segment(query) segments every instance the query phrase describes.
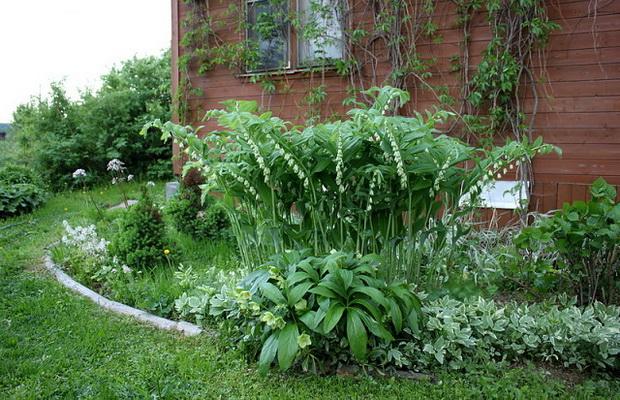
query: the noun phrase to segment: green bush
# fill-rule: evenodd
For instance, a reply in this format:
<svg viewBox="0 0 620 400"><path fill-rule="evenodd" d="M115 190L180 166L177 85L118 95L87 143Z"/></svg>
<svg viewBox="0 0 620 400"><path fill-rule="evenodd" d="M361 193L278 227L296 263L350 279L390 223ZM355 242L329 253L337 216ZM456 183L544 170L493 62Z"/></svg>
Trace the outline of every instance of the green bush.
<svg viewBox="0 0 620 400"><path fill-rule="evenodd" d="M192 174L185 177L178 195L169 201L166 207L166 212L170 217L175 228L180 232L190 235L195 238L205 238L209 239L220 238L228 238L230 235L229 222L224 208L216 199L208 195L203 197L200 187L201 179L196 174Z"/></svg>
<svg viewBox="0 0 620 400"><path fill-rule="evenodd" d="M170 246L165 243L165 225L160 210L154 202L146 189L138 203L130 207L120 219L118 231L114 236L110 244L110 254L129 266L138 270L151 269L165 261L172 254L165 254L166 250L170 251Z"/></svg>
<svg viewBox="0 0 620 400"><path fill-rule="evenodd" d="M10 163L0 168L0 218L3 218L30 212L39 206L45 201L46 193L43 188L41 179L34 171L24 166Z"/></svg>
<svg viewBox="0 0 620 400"><path fill-rule="evenodd" d="M169 55L159 57L134 58L125 62L118 68L114 68L102 77L102 87L95 93L86 91L77 102L69 99L61 83L52 84L49 99L35 97L28 103L19 106L14 114L13 130L20 145L23 157L33 160L33 166L49 184L52 189L59 190L74 185L71 174L78 169L85 169L88 173L86 183L95 183L107 176L105 168L108 160L116 158L124 160L132 174L145 176L149 179L158 179L170 176L172 149L155 136L146 141L135 135L145 122L154 118L170 118L170 82Z"/></svg>
<svg viewBox="0 0 620 400"><path fill-rule="evenodd" d="M32 169L22 165L10 163L0 168L0 182L4 184L28 184L42 187L43 183L39 175Z"/></svg>
<svg viewBox="0 0 620 400"><path fill-rule="evenodd" d="M4 218L30 212L42 204L45 200L45 191L39 187L31 184L6 184L0 183L0 218Z"/></svg>
<svg viewBox="0 0 620 400"><path fill-rule="evenodd" d="M535 262L540 262L538 270L544 271L551 279L558 280L577 296L581 304L592 303L598 300L606 303L617 302L620 285L620 203L615 205L616 189L600 177L593 184L591 190L592 201L579 201L566 205L551 217L538 219L533 226L525 228L515 239L515 244L532 261L532 255L538 254L542 251L556 254L555 258L536 258ZM544 263L553 260L552 264Z"/></svg>
<svg viewBox="0 0 620 400"><path fill-rule="evenodd" d="M238 340L260 347L259 366L265 371L276 358L281 369L288 369L298 360L304 368L316 370L324 367L323 360L341 361L348 360L366 361L370 350L380 343L390 343L407 331L418 329L420 313L420 302L404 283L388 283L377 277L379 263L375 255L358 258L348 253L336 252L324 257L307 257L308 252L293 251L276 255L263 267L250 274L233 289L226 287L209 299L204 296L185 299L177 303L181 313L187 312L186 307L204 311L204 304L209 301L209 315L227 318L231 330Z"/></svg>

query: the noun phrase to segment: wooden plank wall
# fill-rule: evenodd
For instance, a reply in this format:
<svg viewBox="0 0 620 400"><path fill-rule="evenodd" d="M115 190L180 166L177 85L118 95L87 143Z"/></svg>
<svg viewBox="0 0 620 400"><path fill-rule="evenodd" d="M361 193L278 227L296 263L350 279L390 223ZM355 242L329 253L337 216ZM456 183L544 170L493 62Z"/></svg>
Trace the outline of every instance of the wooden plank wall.
<svg viewBox="0 0 620 400"><path fill-rule="evenodd" d="M543 69L539 59L533 60L539 80L537 87L538 99L534 136L543 136L546 142L555 144L563 149L563 156L549 155L540 157L534 161L535 181L531 208L541 211L547 211L561 207L564 202L587 199L588 185L600 175L615 185L620 185L620 1L614 0L555 0L548 2L549 16L563 28L553 33L545 52ZM204 94L190 99L191 118L198 123L206 110L219 107L219 102L230 98L256 100L282 118L301 122L308 110L303 98L309 89L323 83L327 86L328 100L320 107L323 115L342 114L345 110L341 103L347 95L347 81L329 72L322 76L299 73L285 74L277 80L278 93L270 96L264 95L260 87L221 66L201 76L197 74L196 68L189 70L193 85L203 89ZM439 24L442 42L421 41L418 46L422 58L432 58L436 60L430 84L448 85L452 95L459 96L460 74L451 72L450 56L459 55L463 32L456 25L456 9L453 2L446 0L436 1L435 21ZM485 14L478 14L472 22L470 53L472 74L491 36ZM413 99L408 112L425 109L437 103L433 94L412 82L409 88ZM187 11L183 2L172 0L173 12L173 32L180 31L173 43L173 60L184 51L178 47L179 37L183 35L182 20ZM524 108L531 118L534 101L534 93L524 85ZM211 1L211 15L223 15L230 2L222 0ZM230 27L217 33L225 40L240 40L240 34ZM388 59L383 58L377 67L379 83L389 71ZM368 17L364 0L350 0L358 15Z"/></svg>

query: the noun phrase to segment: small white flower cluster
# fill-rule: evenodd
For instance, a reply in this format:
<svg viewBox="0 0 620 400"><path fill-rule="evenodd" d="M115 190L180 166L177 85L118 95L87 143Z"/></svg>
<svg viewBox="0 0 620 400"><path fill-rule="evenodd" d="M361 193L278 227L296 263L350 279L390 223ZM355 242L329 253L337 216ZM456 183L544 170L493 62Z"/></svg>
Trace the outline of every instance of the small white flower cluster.
<svg viewBox="0 0 620 400"><path fill-rule="evenodd" d="M384 114L388 112L390 107L390 103L399 95L397 92L393 92L388 98L386 102L382 111L383 115Z"/></svg>
<svg viewBox="0 0 620 400"><path fill-rule="evenodd" d="M264 176L264 180L265 184L269 185L270 179L270 169L266 165L264 158L260 152L259 148L255 141L248 137L247 141L250 146L260 168Z"/></svg>
<svg viewBox="0 0 620 400"><path fill-rule="evenodd" d="M340 193L345 193L345 188L342 181L343 177L343 166L344 168L343 159L343 146L342 139L341 135L338 136L337 145L336 168L336 184L338 185L338 189Z"/></svg>
<svg viewBox="0 0 620 400"><path fill-rule="evenodd" d="M99 259L105 258L107 254L107 247L109 242L104 239L100 239L97 235L95 225L90 225L85 227L79 226L73 227L65 220L63 224L66 233L62 238L62 243L66 245L76 247L89 256Z"/></svg>
<svg viewBox="0 0 620 400"><path fill-rule="evenodd" d="M84 177L87 175L85 170L83 169L78 169L73 172L72 177L75 179L79 178Z"/></svg>
<svg viewBox="0 0 620 400"><path fill-rule="evenodd" d="M392 151L394 154L394 158L396 165L398 175L400 179L401 188L406 190L408 183L408 179L404 169L404 165L401 154L400 149L396 140L394 133L391 129L388 124L385 124L385 127Z"/></svg>
<svg viewBox="0 0 620 400"><path fill-rule="evenodd" d="M232 177L244 186L245 190L253 196L254 196L255 200L259 202L260 198L258 195L257 191L250 183L247 179L242 176L231 170L229 172Z"/></svg>
<svg viewBox="0 0 620 400"><path fill-rule="evenodd" d="M309 180L302 168L297 164L291 155L287 152L276 142L275 148L284 154L284 158L288 165L288 166L292 168L294 172L303 183L304 187L307 189L309 186Z"/></svg>
<svg viewBox="0 0 620 400"><path fill-rule="evenodd" d="M113 159L107 163L107 170L109 171L118 172L122 172L126 169L125 164L121 161L117 159Z"/></svg>
<svg viewBox="0 0 620 400"><path fill-rule="evenodd" d="M501 179L509 170L513 170L518 167L527 160L525 156L513 162L507 154L503 156L499 157L498 161L494 162L490 169L482 177L476 184L472 186L466 194L465 197L469 198L473 195L477 195L482 191L484 187L496 178Z"/></svg>
<svg viewBox="0 0 620 400"><path fill-rule="evenodd" d="M380 175L378 170L375 170L371 179L369 187L369 200L368 205L366 211L368 212L372 211L372 206L374 202L374 191L376 187L379 182Z"/></svg>
<svg viewBox="0 0 620 400"><path fill-rule="evenodd" d="M433 162L434 162L438 169L438 173L436 177L433 185L433 189L430 194L432 198L435 193L439 192L439 186L441 182L444 178L447 170L452 162L453 151L450 151L444 163L440 166L437 160L433 158ZM455 156L456 159L456 153Z"/></svg>

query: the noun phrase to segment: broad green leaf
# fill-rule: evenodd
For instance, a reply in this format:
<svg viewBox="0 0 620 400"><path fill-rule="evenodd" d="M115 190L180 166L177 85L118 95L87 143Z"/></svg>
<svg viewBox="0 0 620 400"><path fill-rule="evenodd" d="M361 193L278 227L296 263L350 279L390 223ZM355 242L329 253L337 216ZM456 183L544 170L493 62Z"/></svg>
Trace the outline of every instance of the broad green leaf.
<svg viewBox="0 0 620 400"><path fill-rule="evenodd" d="M262 347L259 359L259 371L262 373L266 373L275 358L278 348L278 337L281 332L278 331L271 334L265 342Z"/></svg>
<svg viewBox="0 0 620 400"><path fill-rule="evenodd" d="M291 286L295 285L295 284L307 279L311 279L307 272L301 271L297 271L287 277L287 282L289 286Z"/></svg>
<svg viewBox="0 0 620 400"><path fill-rule="evenodd" d="M395 339L392 334L383 326L369 315L363 311L359 311L360 316L365 325L372 334L389 342Z"/></svg>
<svg viewBox="0 0 620 400"><path fill-rule="evenodd" d="M286 300L282 294L279 288L269 282L265 282L260 285L260 287L262 294L273 302L277 304L287 304Z"/></svg>
<svg viewBox="0 0 620 400"><path fill-rule="evenodd" d="M290 290L288 298L289 298L289 305L293 306L304 297L308 291L314 284L311 282L306 282L298 285Z"/></svg>
<svg viewBox="0 0 620 400"><path fill-rule="evenodd" d="M298 327L296 323L288 323L282 330L279 336L277 352L278 362L281 370L289 369L292 364L298 351L298 344L297 339L299 335Z"/></svg>
<svg viewBox="0 0 620 400"><path fill-rule="evenodd" d="M399 306L398 305L393 299L388 299L389 306L391 319L395 329L396 329L396 333L400 332L402 329L402 324L403 320L402 313Z"/></svg>
<svg viewBox="0 0 620 400"><path fill-rule="evenodd" d="M349 289L352 283L353 279L353 272L348 270L339 270L338 273L344 284L344 289L347 290Z"/></svg>
<svg viewBox="0 0 620 400"><path fill-rule="evenodd" d="M352 289L352 293L361 293L366 295L370 297L374 301L379 304L385 307L386 305L386 298L380 290L373 287L365 286L359 286Z"/></svg>
<svg viewBox="0 0 620 400"><path fill-rule="evenodd" d="M368 339L366 330L359 314L355 309L352 309L347 311L347 338L353 355L359 360L365 360L367 351L367 343Z"/></svg>
<svg viewBox="0 0 620 400"><path fill-rule="evenodd" d="M332 298L336 298L339 297L335 294L329 289L320 285L309 290L310 292L318 295L323 297Z"/></svg>
<svg viewBox="0 0 620 400"><path fill-rule="evenodd" d="M326 313L323 323L323 333L327 334L337 325L341 318L345 308L342 304L338 302L339 303L333 303L329 308Z"/></svg>

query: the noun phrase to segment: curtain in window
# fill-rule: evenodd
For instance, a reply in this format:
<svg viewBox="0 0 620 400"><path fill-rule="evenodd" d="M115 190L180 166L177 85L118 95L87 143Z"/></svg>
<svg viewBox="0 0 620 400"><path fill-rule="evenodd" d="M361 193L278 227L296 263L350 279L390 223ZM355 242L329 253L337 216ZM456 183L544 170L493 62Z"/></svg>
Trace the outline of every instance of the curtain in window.
<svg viewBox="0 0 620 400"><path fill-rule="evenodd" d="M342 11L339 7L339 0L298 0L298 9L302 23L302 27L298 38L299 60L300 64L307 65L317 64L318 60L333 59L339 59L343 58L343 34Z"/></svg>
<svg viewBox="0 0 620 400"><path fill-rule="evenodd" d="M258 59L253 65L249 65L247 69L254 70L263 70L287 67L289 62L289 25L287 21L288 5L288 1L284 0L280 1L258 0L247 2L248 34L248 38L256 47Z"/></svg>

